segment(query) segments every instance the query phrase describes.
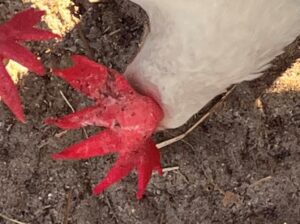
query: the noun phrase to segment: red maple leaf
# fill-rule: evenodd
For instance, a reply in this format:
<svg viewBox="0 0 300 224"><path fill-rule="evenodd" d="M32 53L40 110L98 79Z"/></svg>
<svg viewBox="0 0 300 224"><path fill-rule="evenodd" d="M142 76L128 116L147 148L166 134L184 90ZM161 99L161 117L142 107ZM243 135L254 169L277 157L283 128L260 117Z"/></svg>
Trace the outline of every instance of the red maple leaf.
<svg viewBox="0 0 300 224"><path fill-rule="evenodd" d="M36 41L53 39L54 38L59 38L59 36L48 31L32 27L40 22L42 16L46 13L43 11L35 10L31 8L27 10L17 14L9 21L0 25L0 96L3 101L10 109L20 121L25 122L25 117L22 106L20 97L16 87L6 69L4 60L11 59L26 67L30 70L40 75L44 74L45 70L43 66L33 53L32 53L26 48L20 44L25 41L36 40Z"/></svg>
<svg viewBox="0 0 300 224"><path fill-rule="evenodd" d="M83 93L95 101L95 105L57 119L49 117L46 121L47 124L53 124L63 129L75 129L89 125L101 126L107 129L85 140L67 148L60 153L53 155L54 159L86 159L91 157L100 156L110 153L119 153L118 159L114 166L101 183L94 188L94 194L101 194L105 189L129 174L133 169L137 169L139 178L137 196L140 200L144 193L153 171L156 170L161 174L160 154L155 144L151 138L163 116L163 112L159 105L151 98L137 93L123 76L117 72L102 65L89 60L85 56L73 56L74 67L55 71L56 74L64 79L76 89Z"/></svg>

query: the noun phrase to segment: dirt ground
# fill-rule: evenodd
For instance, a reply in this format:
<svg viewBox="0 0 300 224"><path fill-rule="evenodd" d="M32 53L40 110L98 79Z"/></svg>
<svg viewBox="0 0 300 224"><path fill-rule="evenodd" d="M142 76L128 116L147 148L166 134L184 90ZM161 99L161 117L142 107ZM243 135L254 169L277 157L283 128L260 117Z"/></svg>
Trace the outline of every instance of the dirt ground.
<svg viewBox="0 0 300 224"><path fill-rule="evenodd" d="M299 146L300 128L300 62L293 64L300 55L300 41L295 41L283 55L274 60L273 66L259 79L237 85L233 91L207 119L182 141L162 149L162 163L165 168L172 168L162 176L154 175L144 199L140 201L136 200L137 179L134 173L98 197L93 196L91 190L95 184L103 178L115 160L114 155L82 161L55 161L51 159L51 154L86 137L83 130L64 132L60 129L44 125L43 120L50 116L59 116L72 112L61 94L66 97L76 110L92 103L49 72L45 77L38 77L30 73L20 80L20 92L24 103L28 121L26 125L17 122L6 107L0 102L0 223L31 223L45 224L64 223L81 224L114 223L173 224L190 223L209 224L214 223L295 224L300 223L300 150ZM32 4L47 10L50 16L43 25L67 36L62 42L32 43L28 44L42 59L49 68L55 65L63 66L69 64L68 55L75 53L84 54L122 72L137 52L143 33L147 17L143 11L125 1L119 4L109 1L96 4L87 4L79 0L73 1L78 5L70 7L71 1L33 0L24 0L25 4L18 0L0 0L0 23L4 22L14 14ZM170 130L156 134L157 140L162 141L183 132L195 121L210 109L213 104L219 101L219 96L185 126L177 130ZM90 137L97 129L89 126L87 133Z"/></svg>

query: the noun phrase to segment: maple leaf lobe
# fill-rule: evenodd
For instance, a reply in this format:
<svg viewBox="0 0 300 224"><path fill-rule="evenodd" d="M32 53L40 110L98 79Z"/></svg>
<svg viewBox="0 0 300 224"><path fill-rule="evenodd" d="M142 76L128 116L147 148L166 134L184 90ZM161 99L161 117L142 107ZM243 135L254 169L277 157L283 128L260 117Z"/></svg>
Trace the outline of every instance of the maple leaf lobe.
<svg viewBox="0 0 300 224"><path fill-rule="evenodd" d="M119 156L114 166L103 180L94 189L94 194L101 194L106 188L119 181L130 173L133 169L137 169L138 173L138 189L137 198L141 199L150 180L153 170L162 173L160 161L160 153L151 137L156 130L159 123L163 117L163 112L159 105L151 98L140 94L133 89L123 75L114 70L94 62L83 56L76 55L72 57L75 65L71 68L55 70L56 74L67 81L69 84L95 101L94 105L60 118L51 118L46 120L47 124L52 124L64 129L75 129L89 125L101 126L107 129L85 140L67 148L53 156L55 159L86 159L92 157L105 155L111 153L117 153Z"/></svg>
<svg viewBox="0 0 300 224"><path fill-rule="evenodd" d="M36 40L47 40L55 38L59 38L59 36L48 31L39 29L34 27L33 26L40 22L42 16L46 13L43 11L35 10L31 8L17 14L10 20L0 25L0 96L3 101L10 109L19 121L25 122L25 116L18 91L5 67L7 59L11 59L26 67L31 71L35 72L40 75L44 75L45 71L44 67L34 54L22 45L23 41Z"/></svg>

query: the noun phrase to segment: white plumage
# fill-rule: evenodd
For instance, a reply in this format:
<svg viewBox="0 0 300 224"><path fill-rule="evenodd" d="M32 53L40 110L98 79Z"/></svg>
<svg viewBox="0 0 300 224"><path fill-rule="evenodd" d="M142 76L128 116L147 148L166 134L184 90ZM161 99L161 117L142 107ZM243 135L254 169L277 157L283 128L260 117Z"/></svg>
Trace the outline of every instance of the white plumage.
<svg viewBox="0 0 300 224"><path fill-rule="evenodd" d="M143 47L132 63L127 68L126 75L144 90L154 96L161 104L165 112L165 118L162 123L163 128L175 128L185 123L192 115L196 113L210 100L231 84L245 80L256 78L259 72L266 68L271 60L282 52L283 48L293 41L300 33L300 0L171 0L133 0L147 12L150 20L151 31L147 38Z"/></svg>

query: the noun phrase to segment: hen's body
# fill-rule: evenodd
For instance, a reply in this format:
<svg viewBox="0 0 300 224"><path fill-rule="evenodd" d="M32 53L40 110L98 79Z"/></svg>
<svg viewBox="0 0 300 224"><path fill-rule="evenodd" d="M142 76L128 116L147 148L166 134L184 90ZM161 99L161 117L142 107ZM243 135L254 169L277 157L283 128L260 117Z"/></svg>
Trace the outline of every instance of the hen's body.
<svg viewBox="0 0 300 224"><path fill-rule="evenodd" d="M209 101L231 84L245 80L256 78L259 72L266 68L268 64L273 58L281 53L284 47L293 41L300 33L300 0L253 0L247 1L239 0L132 0L144 8L149 16L151 27L151 31L147 38L143 47L135 59L128 67L126 73L128 77L138 83L141 88L155 97L161 104L165 112L165 118L162 123L163 128L174 128L183 124Z"/></svg>

